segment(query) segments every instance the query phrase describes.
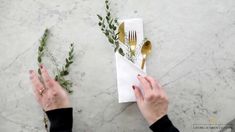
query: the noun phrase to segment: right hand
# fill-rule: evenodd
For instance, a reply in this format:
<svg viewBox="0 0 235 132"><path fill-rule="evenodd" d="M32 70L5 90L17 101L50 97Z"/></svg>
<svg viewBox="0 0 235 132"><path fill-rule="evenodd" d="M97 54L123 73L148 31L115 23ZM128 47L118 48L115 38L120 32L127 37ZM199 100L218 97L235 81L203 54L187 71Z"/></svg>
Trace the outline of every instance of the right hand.
<svg viewBox="0 0 235 132"><path fill-rule="evenodd" d="M168 106L168 98L165 92L155 79L149 76L144 77L139 75L137 77L143 89L143 94L141 91L139 86L133 85L133 89L136 97L137 103L138 106L142 114L147 121L150 126L165 115L167 114Z"/></svg>

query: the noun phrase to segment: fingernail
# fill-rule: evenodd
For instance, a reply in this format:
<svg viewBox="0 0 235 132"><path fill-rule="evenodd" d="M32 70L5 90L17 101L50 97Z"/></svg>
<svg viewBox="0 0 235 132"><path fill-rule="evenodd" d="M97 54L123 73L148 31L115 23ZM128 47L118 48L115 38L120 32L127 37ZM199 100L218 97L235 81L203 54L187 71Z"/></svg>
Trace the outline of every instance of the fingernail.
<svg viewBox="0 0 235 132"><path fill-rule="evenodd" d="M132 86L133 90L135 90L135 86Z"/></svg>
<svg viewBox="0 0 235 132"><path fill-rule="evenodd" d="M32 74L33 72L33 70L29 70L29 73Z"/></svg>
<svg viewBox="0 0 235 132"><path fill-rule="evenodd" d="M42 69L43 68L43 64L40 64L40 68Z"/></svg>

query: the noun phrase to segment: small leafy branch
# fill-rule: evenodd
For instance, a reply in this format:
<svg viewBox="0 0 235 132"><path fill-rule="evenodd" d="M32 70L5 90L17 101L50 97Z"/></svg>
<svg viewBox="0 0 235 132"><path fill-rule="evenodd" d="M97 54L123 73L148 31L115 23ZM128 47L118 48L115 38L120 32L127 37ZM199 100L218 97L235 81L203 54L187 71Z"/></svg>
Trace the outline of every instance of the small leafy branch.
<svg viewBox="0 0 235 132"><path fill-rule="evenodd" d="M71 44L70 46L70 50L68 54L68 57L64 60L66 61L64 65L61 69L57 69L57 75L55 76L55 80L59 82L59 83L68 93L72 93L71 86L72 88L72 84L71 80L69 80L65 79L65 76L69 75L69 68L72 63L73 63L74 53L74 44ZM40 44L38 48L38 56L37 60L39 65L42 64L42 57L43 57L46 50L44 49L46 49L46 45L49 34L49 31L50 30L46 29L40 41ZM39 67L38 70L38 72L41 76L41 72Z"/></svg>
<svg viewBox="0 0 235 132"><path fill-rule="evenodd" d="M97 14L99 20L98 25L100 26L101 30L105 35L108 39L108 40L114 47L114 52L118 52L117 51L123 56L125 55L122 48L120 46L118 35L119 33L117 28L119 24L118 25L118 21L117 18L114 18L111 13L110 4L109 0L105 0L105 4L106 16L104 17L100 16L102 15Z"/></svg>
<svg viewBox="0 0 235 132"><path fill-rule="evenodd" d="M38 48L38 57L37 59L39 66L42 62L42 57L43 57L46 46L46 44L48 37L49 31L50 30L46 29L40 41L40 44ZM41 72L39 67L38 70L38 72L41 76Z"/></svg>
<svg viewBox="0 0 235 132"><path fill-rule="evenodd" d="M70 50L68 54L68 58L64 59L66 60L66 62L62 68L59 72L57 76L56 74L55 80L59 82L59 83L68 93L72 93L71 86L72 88L72 82L70 80L66 80L65 77L66 76L69 74L69 66L73 63L74 53L74 45L73 42L70 46Z"/></svg>

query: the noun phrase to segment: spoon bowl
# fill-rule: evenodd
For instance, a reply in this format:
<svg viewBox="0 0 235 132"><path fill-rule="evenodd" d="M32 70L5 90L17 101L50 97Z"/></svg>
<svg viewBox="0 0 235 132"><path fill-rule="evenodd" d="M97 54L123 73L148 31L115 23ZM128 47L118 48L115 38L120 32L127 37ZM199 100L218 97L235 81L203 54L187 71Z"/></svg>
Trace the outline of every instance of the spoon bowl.
<svg viewBox="0 0 235 132"><path fill-rule="evenodd" d="M145 42L142 47L141 50L141 54L143 55L142 66L141 64L141 69L144 69L144 65L146 61L147 56L151 53L152 47L152 45L150 41L148 40L146 41Z"/></svg>

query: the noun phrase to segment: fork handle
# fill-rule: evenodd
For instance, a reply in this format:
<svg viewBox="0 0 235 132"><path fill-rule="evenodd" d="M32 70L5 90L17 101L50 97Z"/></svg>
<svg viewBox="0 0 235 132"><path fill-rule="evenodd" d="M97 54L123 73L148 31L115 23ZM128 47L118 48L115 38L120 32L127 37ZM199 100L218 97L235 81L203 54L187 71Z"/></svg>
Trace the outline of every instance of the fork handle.
<svg viewBox="0 0 235 132"><path fill-rule="evenodd" d="M141 66L142 71L144 69L145 61L146 63L146 58L143 58Z"/></svg>

